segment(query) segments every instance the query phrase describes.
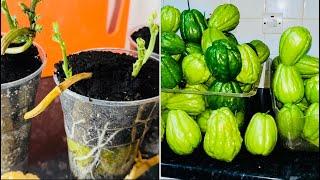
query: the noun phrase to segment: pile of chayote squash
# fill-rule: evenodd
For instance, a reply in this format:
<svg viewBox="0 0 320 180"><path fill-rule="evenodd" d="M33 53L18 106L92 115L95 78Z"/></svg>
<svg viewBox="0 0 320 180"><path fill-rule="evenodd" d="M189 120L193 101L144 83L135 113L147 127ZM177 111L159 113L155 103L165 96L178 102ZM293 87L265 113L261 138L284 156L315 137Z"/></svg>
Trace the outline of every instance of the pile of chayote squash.
<svg viewBox="0 0 320 180"><path fill-rule="evenodd" d="M289 144L301 138L314 145L319 149L319 59L306 54L310 48L312 39L310 32L305 28L301 26L294 26L285 30L281 36L279 47L279 55L273 60L272 67L273 74L272 85L273 94L276 98L281 109L277 114L276 120L279 132L282 138Z"/></svg>
<svg viewBox="0 0 320 180"><path fill-rule="evenodd" d="M164 6L161 11L161 89L179 89L190 93L177 93L161 92L161 141L165 138L172 151L180 155L191 154L203 139L203 150L212 158L228 162L232 161L240 150L243 140L240 133L245 117L246 98L238 96L214 95L204 95L200 92L231 93L242 93L249 92L258 81L262 70L262 63L266 61L270 54L269 48L261 40L254 40L249 43L239 44L236 38L231 32L239 23L240 16L238 8L232 4L222 4L215 9L208 20L196 9L188 9L181 12L173 6ZM277 127L273 117L264 113L257 113L252 118L246 130L244 139L247 150L253 154L262 155L269 155L277 143Z"/></svg>

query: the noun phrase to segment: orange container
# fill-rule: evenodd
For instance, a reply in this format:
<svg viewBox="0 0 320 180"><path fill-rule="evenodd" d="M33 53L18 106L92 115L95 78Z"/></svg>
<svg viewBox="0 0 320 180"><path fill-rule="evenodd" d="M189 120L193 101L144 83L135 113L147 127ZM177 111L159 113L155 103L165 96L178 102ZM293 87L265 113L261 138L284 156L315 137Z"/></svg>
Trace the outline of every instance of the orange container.
<svg viewBox="0 0 320 180"><path fill-rule="evenodd" d="M43 26L43 30L38 34L35 40L38 43L44 48L47 54L47 65L43 72L42 77L53 75L54 64L62 58L59 45L51 40L52 34L52 23L56 21L59 23L62 36L67 46L67 53L70 54L84 49L102 47L110 47L123 48L125 45L130 4L130 0L118 0L114 1L104 0L92 0L88 1L70 0L43 0L38 5L36 11L41 17L38 22ZM31 0L7 0L7 1L11 15L15 15L20 26L28 26L29 23L26 16L21 10L18 4L19 2L23 2L29 6ZM1 32L7 32L9 28L5 16L1 13Z"/></svg>

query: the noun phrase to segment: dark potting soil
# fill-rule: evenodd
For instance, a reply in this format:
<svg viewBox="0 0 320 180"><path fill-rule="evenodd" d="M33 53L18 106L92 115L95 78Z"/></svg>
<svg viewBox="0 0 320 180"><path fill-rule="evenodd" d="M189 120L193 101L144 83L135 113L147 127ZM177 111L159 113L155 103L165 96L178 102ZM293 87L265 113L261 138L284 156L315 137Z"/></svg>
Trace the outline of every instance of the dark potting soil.
<svg viewBox="0 0 320 180"><path fill-rule="evenodd" d="M149 44L150 38L151 34L150 36L150 31L148 27L143 27L136 31L131 35L131 37L135 42L137 38L140 37L145 40L145 47L147 48ZM153 52L159 54L159 34L158 32L156 39L155 47L154 48Z"/></svg>
<svg viewBox="0 0 320 180"><path fill-rule="evenodd" d="M136 58L128 55L110 52L98 51L89 51L68 56L70 67L71 65L73 74L77 74L83 72L92 72L93 76L89 79L80 81L70 87L70 90L85 96L96 99L114 101L128 101L144 99L154 97L159 95L159 62L155 60L149 59L146 64L144 64L137 77L132 79L131 75L133 63L136 61ZM59 63L55 64L56 72L59 81L62 82L65 77L62 67L62 60Z"/></svg>
<svg viewBox="0 0 320 180"><path fill-rule="evenodd" d="M28 48L25 52L17 54L9 54L1 55L1 84L21 79L31 74L37 70L38 69L39 69L42 64L42 63L39 56L38 50L33 44L32 46ZM17 44L13 45L10 45L10 47L20 46Z"/></svg>

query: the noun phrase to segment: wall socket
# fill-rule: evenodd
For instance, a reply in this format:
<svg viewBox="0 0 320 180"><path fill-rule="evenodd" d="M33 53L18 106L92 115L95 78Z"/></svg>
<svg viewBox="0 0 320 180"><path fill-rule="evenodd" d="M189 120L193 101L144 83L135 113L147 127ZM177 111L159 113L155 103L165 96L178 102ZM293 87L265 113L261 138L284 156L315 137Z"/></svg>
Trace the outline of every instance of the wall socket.
<svg viewBox="0 0 320 180"><path fill-rule="evenodd" d="M281 34L283 30L283 14L281 13L265 13L263 17L263 33L268 34Z"/></svg>

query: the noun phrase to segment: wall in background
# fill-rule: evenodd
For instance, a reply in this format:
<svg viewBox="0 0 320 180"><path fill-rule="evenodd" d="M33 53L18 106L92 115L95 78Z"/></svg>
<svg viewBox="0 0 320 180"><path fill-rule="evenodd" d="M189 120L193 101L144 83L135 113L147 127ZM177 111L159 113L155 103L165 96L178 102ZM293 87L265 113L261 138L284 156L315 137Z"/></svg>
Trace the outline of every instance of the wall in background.
<svg viewBox="0 0 320 180"><path fill-rule="evenodd" d="M233 32L240 43L248 42L254 39L259 39L265 42L269 46L271 53L270 57L272 58L278 55L278 47L281 34L284 30L291 26L302 25L309 29L312 35L312 46L308 54L319 57L319 0L190 0L190 4L191 8L195 8L205 13L208 18L209 16L217 6L223 3L231 3L236 5L240 12L240 23ZM263 18L265 13L282 13L283 16L282 29L280 33L269 34L263 32ZM187 0L162 0L163 5L173 5L180 9L187 9Z"/></svg>

